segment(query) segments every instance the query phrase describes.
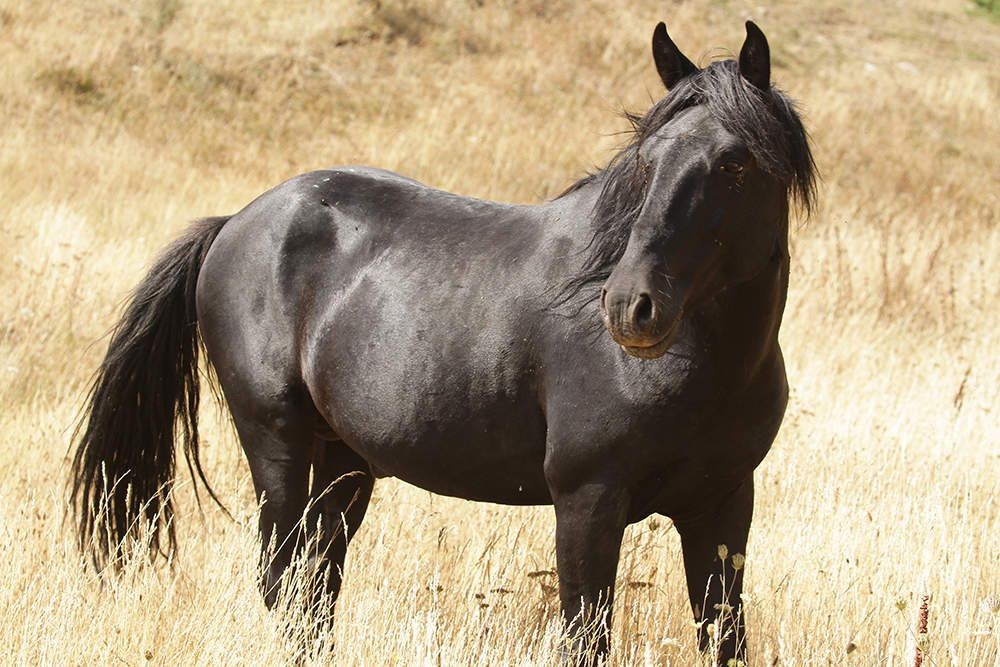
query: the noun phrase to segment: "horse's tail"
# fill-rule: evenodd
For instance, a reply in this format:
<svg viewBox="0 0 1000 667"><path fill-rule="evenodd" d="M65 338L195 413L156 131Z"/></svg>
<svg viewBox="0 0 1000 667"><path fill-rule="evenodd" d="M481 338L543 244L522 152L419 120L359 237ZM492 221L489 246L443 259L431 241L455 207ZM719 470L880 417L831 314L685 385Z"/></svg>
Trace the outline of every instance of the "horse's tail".
<svg viewBox="0 0 1000 667"><path fill-rule="evenodd" d="M181 430L184 454L191 474L199 477L213 499L219 502L205 478L199 459L198 417L199 395L199 342L195 297L198 274L209 249L229 217L214 217L195 222L184 236L168 247L133 293L113 334L105 357L94 378L78 433L82 433L73 459L71 501L74 507L81 550L91 553L96 566L120 565L127 539L146 537L152 554L172 552L176 545L169 488L175 474L175 430Z"/></svg>

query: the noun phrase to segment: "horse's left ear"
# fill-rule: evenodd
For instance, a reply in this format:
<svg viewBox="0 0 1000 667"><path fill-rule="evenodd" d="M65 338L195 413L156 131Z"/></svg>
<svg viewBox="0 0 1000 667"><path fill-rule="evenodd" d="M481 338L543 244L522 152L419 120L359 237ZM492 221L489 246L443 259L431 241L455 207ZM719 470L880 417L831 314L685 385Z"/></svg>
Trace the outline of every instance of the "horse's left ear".
<svg viewBox="0 0 1000 667"><path fill-rule="evenodd" d="M747 21L745 25L746 29L746 38L740 52L738 64L740 73L746 80L761 90L768 90L770 86L770 59L768 43L764 34L753 21Z"/></svg>

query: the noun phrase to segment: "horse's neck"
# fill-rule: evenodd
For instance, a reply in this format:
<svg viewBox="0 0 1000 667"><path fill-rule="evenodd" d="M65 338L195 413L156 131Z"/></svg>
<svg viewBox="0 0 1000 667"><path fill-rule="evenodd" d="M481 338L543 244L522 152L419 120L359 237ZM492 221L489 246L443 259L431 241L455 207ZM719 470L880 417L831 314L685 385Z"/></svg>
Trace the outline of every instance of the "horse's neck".
<svg viewBox="0 0 1000 667"><path fill-rule="evenodd" d="M546 218L546 228L566 238L573 238L585 243L592 237L594 231L593 210L603 186L604 174L599 174L555 199L540 205L536 209Z"/></svg>
<svg viewBox="0 0 1000 667"><path fill-rule="evenodd" d="M778 351L778 334L787 295L789 263L787 252L781 251L759 274L743 283L729 287L715 298L701 318L704 333L710 341L710 346L722 367L741 369L741 374L751 376Z"/></svg>

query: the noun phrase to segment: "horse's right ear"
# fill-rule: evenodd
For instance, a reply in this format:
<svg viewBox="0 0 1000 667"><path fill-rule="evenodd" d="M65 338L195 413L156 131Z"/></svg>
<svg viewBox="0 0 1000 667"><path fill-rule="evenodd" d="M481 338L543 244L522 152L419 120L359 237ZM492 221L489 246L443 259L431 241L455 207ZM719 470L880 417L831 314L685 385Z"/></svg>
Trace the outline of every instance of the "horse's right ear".
<svg viewBox="0 0 1000 667"><path fill-rule="evenodd" d="M698 71L698 69L688 58L683 55L668 35L665 24L661 22L655 27L652 40L652 48L654 60L661 80L667 89L671 89L683 78Z"/></svg>

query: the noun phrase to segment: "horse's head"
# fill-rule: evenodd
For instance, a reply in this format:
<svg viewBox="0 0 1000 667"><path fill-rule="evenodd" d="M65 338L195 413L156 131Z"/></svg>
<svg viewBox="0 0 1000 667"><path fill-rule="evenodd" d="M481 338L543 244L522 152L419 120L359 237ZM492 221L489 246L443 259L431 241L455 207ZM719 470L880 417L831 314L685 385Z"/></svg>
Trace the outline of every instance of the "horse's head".
<svg viewBox="0 0 1000 667"><path fill-rule="evenodd" d="M700 71L675 46L661 22L653 33L653 54L660 76L671 93L637 122L636 139L630 152L619 157L620 162L634 161L634 165L618 166L618 176L630 169L638 185L629 229L623 231L619 257L603 286L600 305L605 325L615 341L629 354L643 358L659 358L670 346L684 315L728 287L756 276L773 260L786 252L789 190L794 189L808 207L812 190L812 162L805 136L791 103L770 84L769 48L764 34L752 23L747 21L747 35L738 60L717 62Z"/></svg>

